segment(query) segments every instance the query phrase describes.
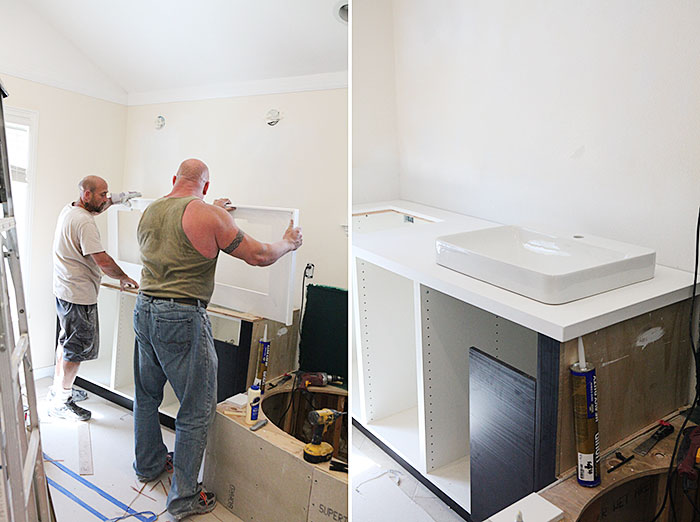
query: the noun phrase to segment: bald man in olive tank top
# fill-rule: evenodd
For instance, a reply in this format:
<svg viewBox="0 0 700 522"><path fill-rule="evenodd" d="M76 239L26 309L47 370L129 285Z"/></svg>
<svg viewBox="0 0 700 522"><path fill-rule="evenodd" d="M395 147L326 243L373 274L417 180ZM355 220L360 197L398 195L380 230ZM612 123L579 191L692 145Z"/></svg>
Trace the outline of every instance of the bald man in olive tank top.
<svg viewBox="0 0 700 522"><path fill-rule="evenodd" d="M230 212L229 199L218 199L211 205L202 201L209 188L208 167L200 160L190 159L182 163L173 179L173 190L147 207L139 223L137 233L143 267L139 294L134 312L134 326L138 345L134 357L135 389L134 410L135 432L135 470L139 480L146 482L157 479L165 469L173 470L173 479L167 502L167 510L179 520L187 516L211 511L215 504L214 494L203 490L197 479L210 426L215 414L217 362L212 333L206 307L213 291L216 262L220 251L256 266L268 266L302 245L302 231L291 223L278 242L270 243L259 242L238 228ZM174 452L169 453L162 440L158 412L166 380L170 382L181 404L176 419L176 438Z"/></svg>

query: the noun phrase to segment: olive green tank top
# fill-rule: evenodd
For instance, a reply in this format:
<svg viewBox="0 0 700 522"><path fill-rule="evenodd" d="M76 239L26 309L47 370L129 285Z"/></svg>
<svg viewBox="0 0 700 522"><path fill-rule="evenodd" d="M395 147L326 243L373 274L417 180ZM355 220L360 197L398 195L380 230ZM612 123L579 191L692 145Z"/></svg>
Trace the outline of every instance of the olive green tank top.
<svg viewBox="0 0 700 522"><path fill-rule="evenodd" d="M197 197L192 196L182 198L174 197L158 199L148 206L141 217L137 231L137 237L140 248L142 267L140 289L143 293L154 297L177 298L195 298L208 303L214 290L216 265L218 256L212 259L207 258L197 251L185 234L182 224L182 219L186 206Z"/></svg>

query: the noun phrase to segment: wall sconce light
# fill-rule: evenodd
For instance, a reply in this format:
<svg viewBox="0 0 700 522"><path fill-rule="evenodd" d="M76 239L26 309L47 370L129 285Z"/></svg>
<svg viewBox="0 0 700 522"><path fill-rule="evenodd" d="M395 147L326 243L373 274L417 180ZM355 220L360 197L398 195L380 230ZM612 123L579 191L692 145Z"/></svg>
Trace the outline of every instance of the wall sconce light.
<svg viewBox="0 0 700 522"><path fill-rule="evenodd" d="M275 126L282 119L282 115L279 111L275 109L270 109L266 115L266 123L270 126Z"/></svg>
<svg viewBox="0 0 700 522"><path fill-rule="evenodd" d="M155 120L155 128L156 130L160 130L164 127L166 122L164 117L160 114Z"/></svg>
<svg viewBox="0 0 700 522"><path fill-rule="evenodd" d="M349 16L349 2L346 0L336 1L334 6L333 11L334 18L338 21L343 24L348 24Z"/></svg>

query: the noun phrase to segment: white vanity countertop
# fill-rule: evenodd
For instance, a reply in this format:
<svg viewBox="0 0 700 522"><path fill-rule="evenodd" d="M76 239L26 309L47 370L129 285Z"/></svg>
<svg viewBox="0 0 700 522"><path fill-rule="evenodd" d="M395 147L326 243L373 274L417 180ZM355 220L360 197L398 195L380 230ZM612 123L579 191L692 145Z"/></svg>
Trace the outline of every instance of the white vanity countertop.
<svg viewBox="0 0 700 522"><path fill-rule="evenodd" d="M438 236L498 226L502 224L450 212L407 201L396 200L353 206L353 214L392 209L419 217L426 216L443 220L439 222L390 229L365 234L352 233L353 255L410 279L562 342L569 340L691 297L693 273L657 265L652 279L561 305L548 305L497 287L438 265L435 261L435 241Z"/></svg>

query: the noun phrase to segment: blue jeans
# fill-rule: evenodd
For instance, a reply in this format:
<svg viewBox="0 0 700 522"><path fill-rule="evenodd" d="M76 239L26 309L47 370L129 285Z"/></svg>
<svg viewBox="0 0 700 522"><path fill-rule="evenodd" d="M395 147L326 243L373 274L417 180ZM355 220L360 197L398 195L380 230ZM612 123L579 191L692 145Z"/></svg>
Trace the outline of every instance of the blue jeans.
<svg viewBox="0 0 700 522"><path fill-rule="evenodd" d="M163 391L166 380L170 382L180 403L180 407L175 421L176 435L173 462L174 466L173 479L167 502L167 510L174 515L192 510L198 501L200 488L197 481L209 430L216 411L217 367L218 361L214 346L211 325L205 307L154 299L139 293L134 313L134 326L137 344L134 355L135 397L134 401L135 453L134 469L139 476L149 479L157 477L165 467L167 449L162 439L158 410L163 398Z"/></svg>

